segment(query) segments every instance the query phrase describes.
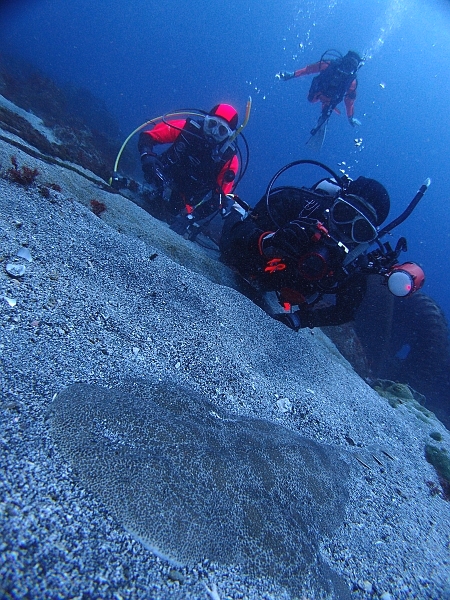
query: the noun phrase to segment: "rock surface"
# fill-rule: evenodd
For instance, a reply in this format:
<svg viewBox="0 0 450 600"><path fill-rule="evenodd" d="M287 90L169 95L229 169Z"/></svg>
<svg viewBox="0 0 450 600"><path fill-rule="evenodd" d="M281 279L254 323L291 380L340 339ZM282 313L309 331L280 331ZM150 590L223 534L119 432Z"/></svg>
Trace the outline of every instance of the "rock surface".
<svg viewBox="0 0 450 600"><path fill-rule="evenodd" d="M216 588L220 598L341 598L450 599L449 562L450 510L436 469L426 459L426 448L434 447L444 459L450 448L450 433L432 416L409 410L404 402L394 408L360 379L324 334L317 330L295 333L275 321L239 293L234 275L195 244L184 240L119 194L111 193L99 178L77 166L40 160L38 152L10 133L1 132L0 163L4 177L12 159L40 172L27 188L0 178L0 305L2 389L1 406L1 533L0 596L7 598L93 597L110 598L207 598ZM222 562L209 555L174 566L148 549L121 526L121 521L91 484L80 478L53 431L52 402L74 384L85 383L107 392L144 379L149 390L165 381L194 391L214 407L242 419L260 419L283 428L339 456L349 476L339 482L345 489L334 528L315 532L310 544L316 560L324 565L335 583L328 589L308 576L289 587L273 577L273 568L262 574L248 573L239 556ZM6 269L7 263L25 266L24 274L13 277ZM92 199L107 207L98 217L91 211ZM32 261L23 258L22 248L28 248Z"/></svg>

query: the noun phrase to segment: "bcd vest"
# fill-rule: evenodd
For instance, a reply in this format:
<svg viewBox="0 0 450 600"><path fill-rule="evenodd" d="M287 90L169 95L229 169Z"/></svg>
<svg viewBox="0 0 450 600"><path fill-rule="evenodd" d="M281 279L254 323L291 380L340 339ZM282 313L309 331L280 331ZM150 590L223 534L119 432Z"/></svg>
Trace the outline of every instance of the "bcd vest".
<svg viewBox="0 0 450 600"><path fill-rule="evenodd" d="M217 186L216 181L218 175L223 167L236 153L234 144L228 147L222 155L214 156L215 147L204 137L202 124L188 118L178 137L172 145L161 157L165 173L173 183L178 191L187 197L191 197L210 190L215 190Z"/></svg>
<svg viewBox="0 0 450 600"><path fill-rule="evenodd" d="M321 93L331 99L331 103L334 107L342 101L350 85L356 76L354 73L347 73L342 71L340 61L331 61L329 66L313 79L309 93L309 97L314 97L317 93Z"/></svg>

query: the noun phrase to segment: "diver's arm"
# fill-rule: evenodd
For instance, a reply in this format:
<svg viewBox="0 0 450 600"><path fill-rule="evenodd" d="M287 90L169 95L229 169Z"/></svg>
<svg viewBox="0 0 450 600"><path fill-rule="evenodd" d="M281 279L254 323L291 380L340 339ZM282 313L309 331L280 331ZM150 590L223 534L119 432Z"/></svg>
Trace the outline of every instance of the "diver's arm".
<svg viewBox="0 0 450 600"><path fill-rule="evenodd" d="M171 121L158 123L153 129L142 132L139 137L138 148L141 153L141 146L173 143L178 137L186 122L185 120L173 120Z"/></svg>
<svg viewBox="0 0 450 600"><path fill-rule="evenodd" d="M221 258L225 263L234 267L242 274L252 276L263 266L265 262L258 250L258 240L263 232L256 225L253 218L248 215L244 217L242 211L239 206L237 211L234 207L225 218L220 243Z"/></svg>
<svg viewBox="0 0 450 600"><path fill-rule="evenodd" d="M308 65L303 68L299 69L294 72L294 77L301 77L306 75L315 74L320 72L324 70L329 66L329 62L325 61L319 61L319 62Z"/></svg>
<svg viewBox="0 0 450 600"><path fill-rule="evenodd" d="M234 184L235 179L239 168L239 163L238 159L235 154L222 168L218 175L217 179L217 183L218 187L224 194L228 194L232 191Z"/></svg>
<svg viewBox="0 0 450 600"><path fill-rule="evenodd" d="M300 310L301 327L316 327L341 325L353 320L356 312L365 296L367 287L366 275L358 274L351 277L349 283L336 294L336 305L318 309L304 310Z"/></svg>

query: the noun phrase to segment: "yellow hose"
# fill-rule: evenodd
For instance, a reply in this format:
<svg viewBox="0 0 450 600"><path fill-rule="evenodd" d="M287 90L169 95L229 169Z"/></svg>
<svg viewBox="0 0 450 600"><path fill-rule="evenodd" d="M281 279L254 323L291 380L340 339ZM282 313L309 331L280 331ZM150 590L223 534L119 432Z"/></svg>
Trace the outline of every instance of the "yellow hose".
<svg viewBox="0 0 450 600"><path fill-rule="evenodd" d="M251 96L249 96L246 105L246 110L244 120L242 124L240 126L231 137L229 141L229 143L233 142L246 126L249 120L251 109L252 104L252 100Z"/></svg>

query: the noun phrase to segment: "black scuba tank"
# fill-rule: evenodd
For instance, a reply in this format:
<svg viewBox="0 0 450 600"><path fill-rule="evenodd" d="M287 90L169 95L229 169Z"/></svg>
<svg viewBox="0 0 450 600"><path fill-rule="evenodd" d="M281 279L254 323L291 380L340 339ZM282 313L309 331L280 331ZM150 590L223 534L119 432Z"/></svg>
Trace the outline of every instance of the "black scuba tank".
<svg viewBox="0 0 450 600"><path fill-rule="evenodd" d="M308 100L312 100L318 93L322 93L326 97L330 98L333 105L339 104L343 99L350 85L355 78L355 73L347 73L342 70L342 60L334 60L329 62L329 66L313 79L308 96Z"/></svg>
<svg viewBox="0 0 450 600"><path fill-rule="evenodd" d="M229 147L218 160L212 156L214 148L203 135L202 124L195 120L188 118L178 137L167 151L160 156L166 173L179 190L192 194L204 189L214 189L217 177L225 163L232 158L235 153L233 146Z"/></svg>

